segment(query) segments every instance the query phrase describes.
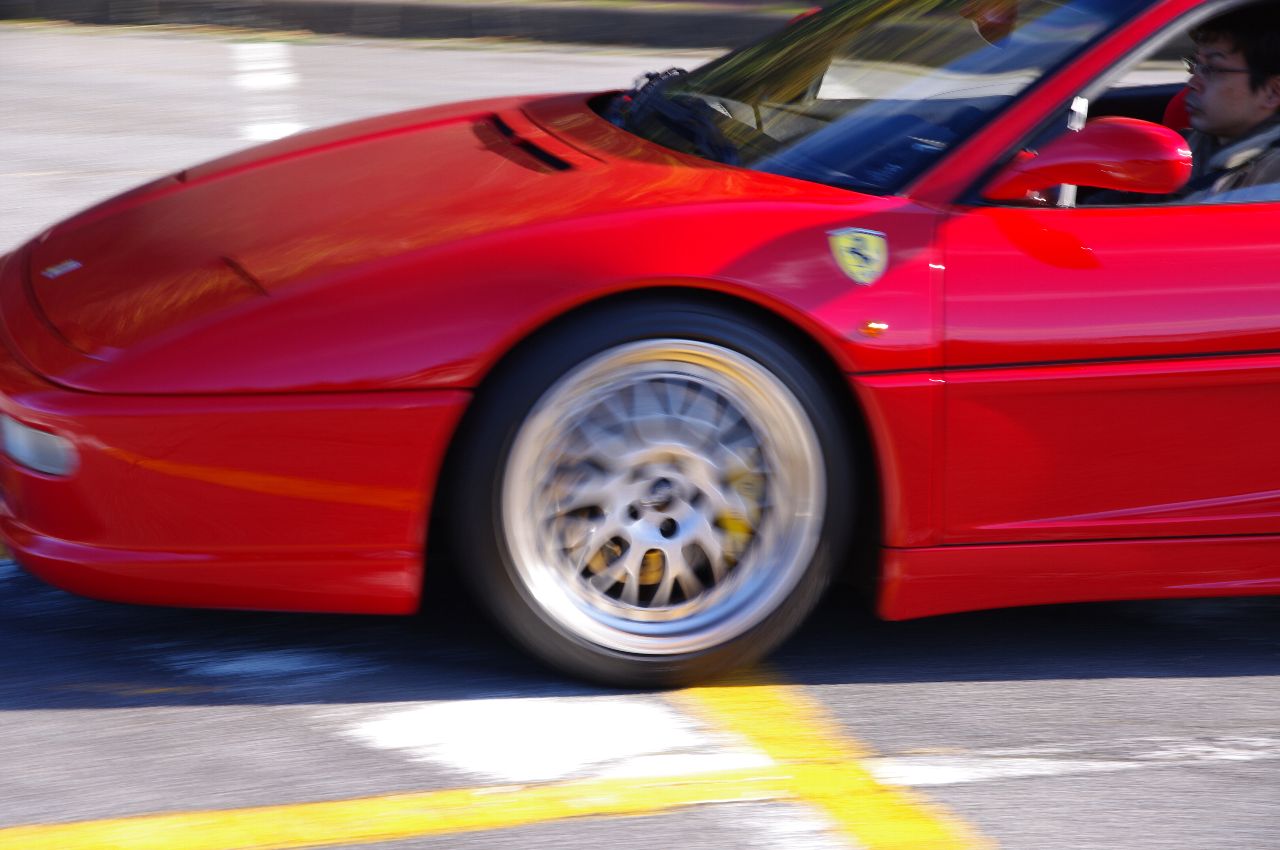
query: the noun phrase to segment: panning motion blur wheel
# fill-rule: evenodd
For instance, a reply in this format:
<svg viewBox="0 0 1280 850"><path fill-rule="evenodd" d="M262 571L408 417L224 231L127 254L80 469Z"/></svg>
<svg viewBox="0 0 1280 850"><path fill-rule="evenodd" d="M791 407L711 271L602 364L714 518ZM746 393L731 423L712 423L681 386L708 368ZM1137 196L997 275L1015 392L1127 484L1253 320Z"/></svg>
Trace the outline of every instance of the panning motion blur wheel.
<svg viewBox="0 0 1280 850"><path fill-rule="evenodd" d="M850 527L849 473L840 417L808 366L763 327L698 306L674 303L602 311L536 339L483 389L469 420L457 483L463 522L455 524L458 551L479 553L461 566L480 601L524 647L570 673L619 685L659 686L680 684L759 657L789 634L816 602L844 543L838 529Z"/></svg>

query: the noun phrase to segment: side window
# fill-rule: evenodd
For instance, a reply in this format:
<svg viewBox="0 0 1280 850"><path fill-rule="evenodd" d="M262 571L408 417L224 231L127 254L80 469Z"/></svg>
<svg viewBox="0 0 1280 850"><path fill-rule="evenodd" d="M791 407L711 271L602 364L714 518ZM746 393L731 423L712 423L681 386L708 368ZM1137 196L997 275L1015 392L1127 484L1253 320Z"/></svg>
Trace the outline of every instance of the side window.
<svg viewBox="0 0 1280 850"><path fill-rule="evenodd" d="M1189 77L1182 58L1195 52L1195 45L1181 30L1176 38L1160 46L1151 54L1125 69L1119 78L1111 82L1104 90L1090 98L1089 117L1117 116L1134 118L1164 124L1180 132L1187 130L1185 111L1178 110Z"/></svg>
<svg viewBox="0 0 1280 850"><path fill-rule="evenodd" d="M1194 44L1184 30L1179 29L1176 34L1124 69L1102 89L1087 99L1087 119L1094 120L1105 117L1131 118L1165 126L1185 136L1190 131L1185 102L1188 74L1183 58L1195 52ZM1171 203L1183 203L1181 190L1170 195L1153 194L1081 187L1075 193L1075 206L1163 205Z"/></svg>
<svg viewBox="0 0 1280 850"><path fill-rule="evenodd" d="M1078 131L1100 129L1089 124L1122 119L1135 120L1167 128L1165 145L1170 152L1187 147L1174 133L1185 134L1185 113L1179 110L1189 78L1183 58L1195 49L1184 28L1179 28L1082 93L1037 132L1010 161L1010 167L1019 162L1034 164L1056 159ZM1027 189L992 193L990 185L984 189L983 198L1003 205L1066 207L1160 205L1179 202L1178 192L1153 192L1149 186L1138 190L1090 183L1088 167L1071 169L1072 174L1079 174L1080 185L1040 182ZM1082 149L1096 160L1096 147L1090 144Z"/></svg>
<svg viewBox="0 0 1280 850"><path fill-rule="evenodd" d="M1249 114L1249 122L1237 131L1240 102L1253 103L1253 92L1265 92L1269 83L1258 89L1234 36L1210 34L1218 27L1241 29L1240 17L1232 23L1222 23L1223 17L1212 18L1198 45L1188 31L1206 22L1201 18L1183 22L1098 90L1088 92L1090 121L1109 115L1158 123L1182 134L1194 163L1190 181L1180 189L1166 196L1080 188L1075 202L1080 206L1174 204L1179 206L1280 202L1280 113L1265 106L1259 114ZM1216 10L1217 15L1254 14L1245 30L1277 26L1272 11L1264 11L1262 19L1257 17L1258 7L1238 5L1235 9ZM1187 106L1188 94L1195 107L1197 130ZM1255 58L1255 62L1271 63L1271 59ZM1230 115L1225 124L1219 116Z"/></svg>
<svg viewBox="0 0 1280 850"><path fill-rule="evenodd" d="M1004 204L1076 207L1237 205L1280 201L1280 74L1258 84L1248 65L1275 67L1274 40L1251 41L1254 59L1246 61L1241 41L1278 25L1273 5L1239 3L1191 13L1074 99L1069 111L1043 127L983 194L986 200ZM1160 166L1161 174L1154 180L1143 174L1148 164ZM1198 30L1198 44L1189 33Z"/></svg>

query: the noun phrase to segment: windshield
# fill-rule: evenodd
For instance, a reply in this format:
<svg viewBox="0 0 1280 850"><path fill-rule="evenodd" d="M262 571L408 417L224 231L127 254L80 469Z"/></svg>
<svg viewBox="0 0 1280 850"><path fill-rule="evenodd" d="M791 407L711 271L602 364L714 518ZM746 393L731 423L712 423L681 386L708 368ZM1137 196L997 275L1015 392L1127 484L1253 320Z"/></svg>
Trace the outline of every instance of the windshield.
<svg viewBox="0 0 1280 850"><path fill-rule="evenodd" d="M1147 5L1151 0L848 0L791 26L772 38L732 53L689 74L676 70L647 75L637 88L614 99L605 113L613 123L665 146L722 162L876 194L894 194L1058 64Z"/></svg>

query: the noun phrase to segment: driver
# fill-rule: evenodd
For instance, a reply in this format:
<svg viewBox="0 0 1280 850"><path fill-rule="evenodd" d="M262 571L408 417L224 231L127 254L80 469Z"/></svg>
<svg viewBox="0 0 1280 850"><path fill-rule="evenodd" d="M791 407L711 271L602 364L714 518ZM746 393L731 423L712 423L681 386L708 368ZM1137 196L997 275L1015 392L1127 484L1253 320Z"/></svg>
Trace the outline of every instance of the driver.
<svg viewBox="0 0 1280 850"><path fill-rule="evenodd" d="M1181 194L1181 200L1214 202L1275 199L1280 186L1266 184L1280 184L1280 2L1257 3L1222 14L1193 29L1190 34L1198 50L1186 60L1191 74L1186 101L1191 130L1187 138L1193 154L1193 175Z"/></svg>

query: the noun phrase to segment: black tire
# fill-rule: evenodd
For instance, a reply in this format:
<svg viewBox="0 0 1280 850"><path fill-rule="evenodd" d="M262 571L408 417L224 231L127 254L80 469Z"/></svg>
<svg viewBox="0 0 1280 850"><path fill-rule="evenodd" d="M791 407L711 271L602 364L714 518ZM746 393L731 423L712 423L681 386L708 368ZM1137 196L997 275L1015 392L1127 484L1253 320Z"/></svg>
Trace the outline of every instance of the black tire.
<svg viewBox="0 0 1280 850"><path fill-rule="evenodd" d="M594 681L624 687L675 687L754 661L774 649L799 626L822 596L855 524L848 425L814 370L764 323L683 298L603 306L565 321L519 348L484 384L465 420L450 480L451 540L456 562L477 601L520 646L562 671ZM616 428L606 418L621 411ZM579 500L589 506L566 511Z"/></svg>

